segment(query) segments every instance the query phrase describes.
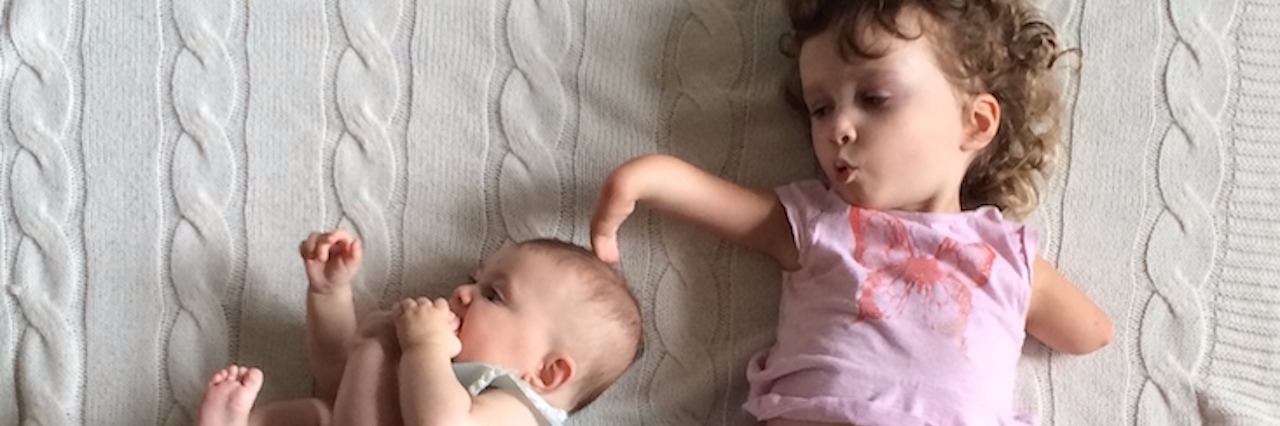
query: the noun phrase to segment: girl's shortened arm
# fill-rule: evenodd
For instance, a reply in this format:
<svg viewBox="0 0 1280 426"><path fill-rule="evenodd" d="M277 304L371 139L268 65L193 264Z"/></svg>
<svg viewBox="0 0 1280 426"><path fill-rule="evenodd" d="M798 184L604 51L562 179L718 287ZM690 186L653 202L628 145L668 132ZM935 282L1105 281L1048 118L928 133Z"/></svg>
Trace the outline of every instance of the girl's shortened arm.
<svg viewBox="0 0 1280 426"><path fill-rule="evenodd" d="M1113 337L1113 325L1107 314L1061 274L1045 259L1038 257L1034 260L1032 271L1032 292L1026 322L1026 331L1054 350L1078 355L1090 353L1109 344Z"/></svg>

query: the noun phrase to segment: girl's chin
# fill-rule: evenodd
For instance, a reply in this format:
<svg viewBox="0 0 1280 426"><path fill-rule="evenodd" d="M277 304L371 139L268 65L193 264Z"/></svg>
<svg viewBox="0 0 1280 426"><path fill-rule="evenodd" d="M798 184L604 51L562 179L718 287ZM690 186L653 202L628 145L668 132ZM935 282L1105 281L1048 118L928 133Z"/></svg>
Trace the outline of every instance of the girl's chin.
<svg viewBox="0 0 1280 426"><path fill-rule="evenodd" d="M869 200L859 191L852 187L852 185L840 185L836 191L845 202L851 205L862 207L871 208L868 204Z"/></svg>

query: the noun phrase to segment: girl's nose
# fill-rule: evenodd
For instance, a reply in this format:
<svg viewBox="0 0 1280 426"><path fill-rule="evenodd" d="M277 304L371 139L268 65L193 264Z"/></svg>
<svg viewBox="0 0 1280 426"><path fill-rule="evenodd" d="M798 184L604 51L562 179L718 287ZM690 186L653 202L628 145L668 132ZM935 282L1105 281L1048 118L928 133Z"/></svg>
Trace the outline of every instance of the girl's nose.
<svg viewBox="0 0 1280 426"><path fill-rule="evenodd" d="M846 120L841 120L836 126L832 136L833 142L838 146L845 146L855 141L857 136L855 127L851 123Z"/></svg>
<svg viewBox="0 0 1280 426"><path fill-rule="evenodd" d="M830 142L837 146L843 146L851 143L855 141L857 137L857 133L852 118L844 114L840 115L831 124Z"/></svg>

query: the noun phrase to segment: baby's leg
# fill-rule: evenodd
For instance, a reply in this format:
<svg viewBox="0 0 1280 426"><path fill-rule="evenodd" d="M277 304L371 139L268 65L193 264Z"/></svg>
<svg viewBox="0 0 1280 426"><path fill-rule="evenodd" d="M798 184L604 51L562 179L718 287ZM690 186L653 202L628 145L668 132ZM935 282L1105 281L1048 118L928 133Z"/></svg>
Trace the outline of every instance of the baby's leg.
<svg viewBox="0 0 1280 426"><path fill-rule="evenodd" d="M358 344L349 355L345 370L333 411L334 424L342 425L402 425L397 391L397 368L399 360L399 349L393 335L381 334L360 339Z"/></svg>
<svg viewBox="0 0 1280 426"><path fill-rule="evenodd" d="M252 411L249 417L248 426L328 426L332 424L331 408L325 403L317 398L302 399L285 401L269 404Z"/></svg>
<svg viewBox="0 0 1280 426"><path fill-rule="evenodd" d="M216 373L210 379L200 406L198 426L247 426L250 412L263 383L263 375L260 370L231 365Z"/></svg>

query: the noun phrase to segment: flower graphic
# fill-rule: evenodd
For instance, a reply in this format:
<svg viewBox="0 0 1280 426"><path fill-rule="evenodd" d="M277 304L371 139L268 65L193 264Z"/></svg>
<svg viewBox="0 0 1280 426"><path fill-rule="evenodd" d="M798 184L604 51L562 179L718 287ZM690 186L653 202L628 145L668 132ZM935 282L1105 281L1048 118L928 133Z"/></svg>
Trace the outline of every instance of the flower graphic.
<svg viewBox="0 0 1280 426"><path fill-rule="evenodd" d="M982 243L961 244L950 238L924 237L912 239L903 220L885 213L853 208L850 213L850 222L855 240L854 258L869 272L860 292L858 321L901 319L925 325L947 336L959 338L962 343L972 305L972 289L987 285L996 254L989 245Z"/></svg>

